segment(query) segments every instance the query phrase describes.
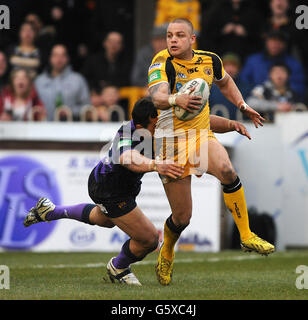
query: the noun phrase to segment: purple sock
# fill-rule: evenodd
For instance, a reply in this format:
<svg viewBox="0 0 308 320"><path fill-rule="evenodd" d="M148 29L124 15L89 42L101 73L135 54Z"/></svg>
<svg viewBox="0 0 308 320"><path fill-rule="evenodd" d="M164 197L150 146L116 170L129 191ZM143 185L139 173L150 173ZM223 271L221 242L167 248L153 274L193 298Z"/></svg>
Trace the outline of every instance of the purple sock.
<svg viewBox="0 0 308 320"><path fill-rule="evenodd" d="M91 211L95 206L95 205L84 203L72 206L61 206L57 205L53 211L47 213L46 216L46 220L48 221L59 220L57 219L67 218L76 220L81 221L86 223L90 223L89 220L89 215Z"/></svg>
<svg viewBox="0 0 308 320"><path fill-rule="evenodd" d="M142 260L143 258L144 257L140 258L137 257L130 251L129 246L130 239L123 244L121 251L118 256L114 258L112 262L115 268L120 269L124 269L129 267L132 263Z"/></svg>

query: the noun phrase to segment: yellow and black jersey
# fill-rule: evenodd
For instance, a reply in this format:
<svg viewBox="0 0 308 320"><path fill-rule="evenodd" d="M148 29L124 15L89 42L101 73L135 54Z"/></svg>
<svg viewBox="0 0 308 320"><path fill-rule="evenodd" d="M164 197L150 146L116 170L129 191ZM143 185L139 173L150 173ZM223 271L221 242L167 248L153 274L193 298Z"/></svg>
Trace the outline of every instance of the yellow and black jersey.
<svg viewBox="0 0 308 320"><path fill-rule="evenodd" d="M153 59L148 71L148 88L164 82L169 84L170 91L172 94L178 92L185 83L195 78L202 78L207 82L210 89L214 80L218 81L224 78L225 73L221 59L214 53L206 51L197 50L193 50L194 55L192 59L188 61L179 59L170 55L167 49L165 49L158 53ZM207 101L207 104L204 108L201 113L191 120L187 121L182 121L176 118L173 107L166 110L160 110L156 128L169 131L172 130L173 132L178 129L186 131L189 129L209 129L209 106Z"/></svg>

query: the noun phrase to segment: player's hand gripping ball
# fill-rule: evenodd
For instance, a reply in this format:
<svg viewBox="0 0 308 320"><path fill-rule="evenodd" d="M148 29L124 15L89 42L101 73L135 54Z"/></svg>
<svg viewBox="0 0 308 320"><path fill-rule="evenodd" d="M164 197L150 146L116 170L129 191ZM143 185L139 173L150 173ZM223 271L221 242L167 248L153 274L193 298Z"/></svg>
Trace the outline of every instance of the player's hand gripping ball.
<svg viewBox="0 0 308 320"><path fill-rule="evenodd" d="M194 112L190 112L184 109L179 106L174 106L174 111L175 115L179 120L186 121L190 120L196 117L203 109L206 105L209 97L209 87L206 81L200 78L196 78L187 82L184 86L181 87L178 93L179 95L182 94L189 94L195 96L199 96L203 99L201 99L202 104L199 109L196 109L192 111ZM193 92L191 90L194 88Z"/></svg>

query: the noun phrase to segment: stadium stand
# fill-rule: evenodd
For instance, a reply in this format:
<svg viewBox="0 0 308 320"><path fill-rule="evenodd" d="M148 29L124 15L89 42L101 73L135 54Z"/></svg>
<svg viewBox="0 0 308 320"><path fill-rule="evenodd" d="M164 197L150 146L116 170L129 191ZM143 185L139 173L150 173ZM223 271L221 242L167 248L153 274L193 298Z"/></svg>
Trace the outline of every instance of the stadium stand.
<svg viewBox="0 0 308 320"><path fill-rule="evenodd" d="M9 5L14 15L12 19L12 28L0 38L0 88L8 85L9 71L17 67L29 68L35 78L35 86L47 110L47 121L54 121L54 106L57 96L52 97L50 102L42 91L40 83L50 70L49 58L53 45L61 43L67 48L67 53L70 58L68 63L72 68L68 73L76 75L76 71L85 76L85 81L81 80L83 96L78 102L68 101L63 97L63 104L72 109L74 121L79 120L81 107L91 104L89 88L97 87L101 88L110 83L119 88L120 98L118 104L124 110L125 118L130 119L130 111L137 98L146 96L146 69L152 56L165 45L163 36L167 22L179 16L191 19L198 34L198 48L213 51L222 56L229 52L237 54L243 67L237 81L251 81L251 87L261 84L269 78L268 68L272 63L251 59L257 55L262 55L264 35L280 32L285 40L285 57L282 53L273 60L285 60L292 72L290 80L291 87L301 98L301 102L307 103L307 91L306 74L308 69L306 60L307 46L304 40L306 32L295 29L295 8L299 1L277 0L255 2L244 0L225 0L221 1L201 0L177 1L153 0L156 10L153 14L153 30L149 33L147 45L134 51L135 38L131 27L134 22L134 5L122 0L115 1L107 7L103 2L96 0L87 1L80 3L65 0L59 1L50 0L41 5L28 0L19 6L13 1L3 3ZM258 79L251 79L250 72L258 63ZM114 119L122 118L122 111L118 109L120 113ZM215 96L215 86L212 91L213 101ZM32 49L31 56L25 51ZM115 15L120 19L111 19Z"/></svg>

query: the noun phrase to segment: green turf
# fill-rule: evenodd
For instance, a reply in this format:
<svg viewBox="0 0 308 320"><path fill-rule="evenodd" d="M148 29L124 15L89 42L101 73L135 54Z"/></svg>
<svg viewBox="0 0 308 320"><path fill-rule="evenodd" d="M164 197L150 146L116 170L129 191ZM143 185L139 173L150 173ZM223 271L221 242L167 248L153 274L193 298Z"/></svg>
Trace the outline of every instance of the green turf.
<svg viewBox="0 0 308 320"><path fill-rule="evenodd" d="M308 289L297 290L295 283L297 276L295 270L298 265L308 265L308 250L295 251L277 252L267 257L235 251L225 251L218 253L205 253L177 252L176 257L172 284L164 288L157 282L154 270L157 252L150 254L143 263L133 266L133 271L143 285L142 287L134 287L106 282L102 279L106 274L104 266L113 255L109 253L46 253L8 252L0 253L0 265L7 265L10 269L10 290L0 289L0 300L5 299L143 299L176 299L180 300L231 299L308 299Z"/></svg>

